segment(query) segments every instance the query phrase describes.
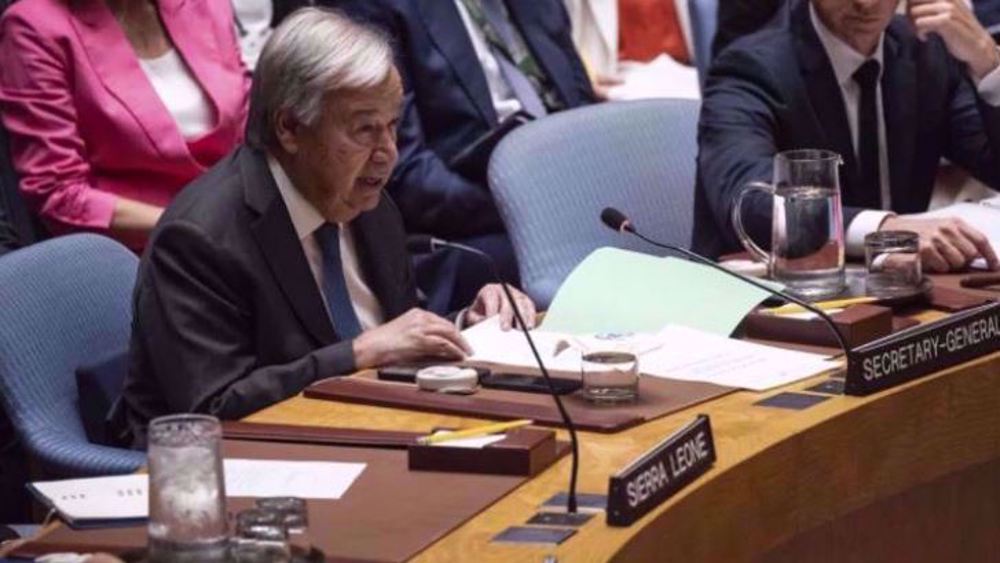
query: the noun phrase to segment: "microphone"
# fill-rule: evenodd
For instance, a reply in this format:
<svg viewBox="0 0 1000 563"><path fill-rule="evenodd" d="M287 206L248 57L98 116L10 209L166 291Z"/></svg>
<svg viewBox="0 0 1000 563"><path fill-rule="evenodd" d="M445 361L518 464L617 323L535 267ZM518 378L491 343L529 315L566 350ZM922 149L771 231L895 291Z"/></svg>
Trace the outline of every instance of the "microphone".
<svg viewBox="0 0 1000 563"><path fill-rule="evenodd" d="M675 245L662 243L649 238L637 231L625 214L612 207L606 207L601 213L600 217L602 222L612 230L622 233L629 233L650 244L679 254L692 261L706 265L756 287L770 294L800 306L816 315L825 322L833 333L844 353L849 373L852 360L851 350L843 336L837 328L834 322L826 312L801 299L782 291L777 290L752 278L727 269L707 258L685 248Z"/></svg>
<svg viewBox="0 0 1000 563"><path fill-rule="evenodd" d="M489 254L470 246L426 235L411 235L407 241L407 250L414 254L428 253L443 248L453 249L473 255L488 264L494 277L501 287L512 310L516 320L528 344L540 371L570 436L572 465L567 500L567 512L577 513L577 497L576 493L579 462L579 452L576 428L554 385L507 284L498 271L495 261Z"/></svg>

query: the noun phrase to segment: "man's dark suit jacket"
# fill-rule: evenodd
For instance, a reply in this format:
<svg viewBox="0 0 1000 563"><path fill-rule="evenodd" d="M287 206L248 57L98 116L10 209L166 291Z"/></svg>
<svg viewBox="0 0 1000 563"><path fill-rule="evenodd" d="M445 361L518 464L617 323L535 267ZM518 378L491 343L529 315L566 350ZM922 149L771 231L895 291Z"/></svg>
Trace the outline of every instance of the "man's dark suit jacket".
<svg viewBox="0 0 1000 563"><path fill-rule="evenodd" d="M772 158L779 151L804 148L830 149L842 155L845 165L839 170L845 226L862 210L858 203L869 199L860 189L858 168L843 101L832 67L811 23L807 1L795 7L786 26L769 28L738 40L716 59L707 79L699 128L698 186L696 192L693 249L712 256L741 249L730 220L730 210L737 194L747 182L772 179ZM950 55L938 36L921 43L907 20L897 15L886 32L882 89L893 210L902 214L926 211L940 158L946 157L992 187L1000 186L1000 111L981 101L962 64ZM771 202L766 198L749 198L742 214L752 236L763 244L770 240Z"/></svg>
<svg viewBox="0 0 1000 563"><path fill-rule="evenodd" d="M503 231L503 226L486 183L471 180L449 169L448 160L498 124L486 78L454 0L320 0L324 3L340 8L356 19L372 23L386 30L397 43L398 63L405 85L404 110L398 133L399 162L388 189L399 205L409 230L449 238L461 238ZM574 107L593 102L594 96L588 76L572 42L570 21L561 0L507 0L506 4L512 17L539 63L552 81L566 107Z"/></svg>
<svg viewBox="0 0 1000 563"><path fill-rule="evenodd" d="M141 261L134 299L134 319L129 371L122 396L134 444L142 444L146 422L155 416L178 412L210 413L224 419L237 419L295 394L317 379L352 372L355 367L351 341L341 339L333 328L288 213L262 152L241 147L183 190L162 216ZM351 222L363 272L389 321L418 304L401 219L391 199L384 195L378 207Z"/></svg>

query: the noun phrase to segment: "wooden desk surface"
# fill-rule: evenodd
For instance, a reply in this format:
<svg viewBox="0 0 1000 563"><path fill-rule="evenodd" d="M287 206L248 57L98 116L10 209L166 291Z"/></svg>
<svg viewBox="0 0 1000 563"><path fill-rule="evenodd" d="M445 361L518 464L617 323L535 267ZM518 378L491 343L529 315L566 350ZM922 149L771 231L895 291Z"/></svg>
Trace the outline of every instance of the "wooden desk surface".
<svg viewBox="0 0 1000 563"><path fill-rule="evenodd" d="M700 412L710 414L719 458L709 473L629 528L607 527L601 513L559 548L515 546L489 543L493 536L509 526L524 524L546 498L566 488L570 461L566 458L421 553L419 561L492 561L540 561L550 553L562 561L744 561L748 560L807 561L961 561L1000 560L1000 354L996 354L870 397L837 396L801 412L755 406L751 403L774 393L739 392L614 435L581 433L580 492L606 493L610 475ZM248 421L425 431L435 426L478 425L482 420L306 399L299 396L255 414ZM826 379L820 377L787 386L784 390L802 390Z"/></svg>

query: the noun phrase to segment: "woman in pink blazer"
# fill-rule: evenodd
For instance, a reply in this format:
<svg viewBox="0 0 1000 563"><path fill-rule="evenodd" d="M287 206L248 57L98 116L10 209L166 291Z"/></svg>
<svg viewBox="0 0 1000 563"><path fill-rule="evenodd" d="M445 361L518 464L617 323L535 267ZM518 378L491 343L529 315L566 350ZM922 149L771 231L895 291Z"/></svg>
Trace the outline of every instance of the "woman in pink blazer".
<svg viewBox="0 0 1000 563"><path fill-rule="evenodd" d="M103 232L140 251L162 210L182 187L206 170L242 140L247 108L250 77L242 62L234 32L231 2L224 0L18 0L0 18L0 114L10 134L14 164L21 178L20 188L27 201L55 234L82 230Z"/></svg>

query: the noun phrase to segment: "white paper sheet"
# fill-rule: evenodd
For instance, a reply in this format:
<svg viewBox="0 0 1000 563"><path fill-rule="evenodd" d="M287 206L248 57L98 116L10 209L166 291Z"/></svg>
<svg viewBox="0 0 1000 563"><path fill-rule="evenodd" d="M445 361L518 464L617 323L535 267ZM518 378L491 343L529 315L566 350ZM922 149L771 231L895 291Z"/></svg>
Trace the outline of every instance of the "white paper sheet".
<svg viewBox="0 0 1000 563"><path fill-rule="evenodd" d="M31 484L59 513L72 520L101 520L146 518L148 514L148 476L143 474L112 476L37 482Z"/></svg>
<svg viewBox="0 0 1000 563"><path fill-rule="evenodd" d="M535 330L532 334L542 359L550 370L579 371L582 354L592 351L628 351L638 355L640 372L649 376L691 381L700 381L758 391L788 384L834 368L838 364L820 355L777 348L719 336L686 327L672 325L655 334L624 335L616 339L585 337ZM502 332L497 322L486 321L462 333L474 351L472 360L513 367L533 367L537 365L522 334L514 331Z"/></svg>
<svg viewBox="0 0 1000 563"><path fill-rule="evenodd" d="M431 445L436 446L440 446L455 447L473 449L480 449L497 442L501 441L507 437L506 433L491 435L459 439L443 442L438 442ZM446 434L449 432L437 432Z"/></svg>
<svg viewBox="0 0 1000 563"><path fill-rule="evenodd" d="M261 497L288 496L317 499L339 499L360 475L367 465L359 463L234 459L224 459L227 496L240 497Z"/></svg>

